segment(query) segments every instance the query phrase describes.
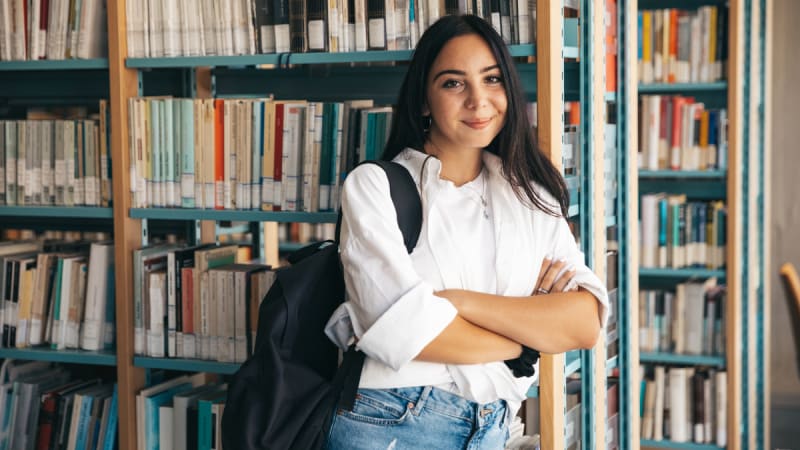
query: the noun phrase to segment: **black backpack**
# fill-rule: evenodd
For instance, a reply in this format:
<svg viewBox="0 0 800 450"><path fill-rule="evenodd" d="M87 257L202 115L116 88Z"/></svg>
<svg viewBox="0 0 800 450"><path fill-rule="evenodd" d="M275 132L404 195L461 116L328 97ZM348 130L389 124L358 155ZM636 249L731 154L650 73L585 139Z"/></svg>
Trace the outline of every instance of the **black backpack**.
<svg viewBox="0 0 800 450"><path fill-rule="evenodd" d="M343 302L345 295L344 279L338 249L339 227L337 223L336 242L328 241L303 248L290 256L291 266L276 270L276 280L266 295L259 309L257 337L254 352L235 374L230 384L222 421L222 439L225 450L320 449L325 445L335 404L341 409L352 410L364 360L364 354L352 347L344 354L342 365L338 367L338 349L324 333L324 327L335 309ZM405 168L393 162L368 161L383 168L389 180L391 196L408 253L415 247L422 224L421 202L413 180Z"/></svg>

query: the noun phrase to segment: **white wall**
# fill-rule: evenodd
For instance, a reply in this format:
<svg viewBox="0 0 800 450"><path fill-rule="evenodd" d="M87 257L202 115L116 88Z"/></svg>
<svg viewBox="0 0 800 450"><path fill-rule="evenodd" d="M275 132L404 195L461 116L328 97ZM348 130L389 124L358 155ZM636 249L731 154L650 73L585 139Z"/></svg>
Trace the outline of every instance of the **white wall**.
<svg viewBox="0 0 800 450"><path fill-rule="evenodd" d="M792 262L800 271L800 0L774 0L772 98L767 100L767 106L772 111L772 158L770 183L772 191L771 205L773 217L766 219L772 233L771 252L772 273L766 278L772 285L771 319L771 356L772 448L789 448L800 449L800 344L800 321L792 300L788 296L778 272L783 262Z"/></svg>

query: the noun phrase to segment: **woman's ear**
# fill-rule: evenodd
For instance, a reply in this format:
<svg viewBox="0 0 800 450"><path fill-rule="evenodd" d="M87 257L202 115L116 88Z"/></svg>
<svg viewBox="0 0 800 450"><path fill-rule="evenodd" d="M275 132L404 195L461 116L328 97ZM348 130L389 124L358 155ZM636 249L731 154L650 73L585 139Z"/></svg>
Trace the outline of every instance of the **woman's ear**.
<svg viewBox="0 0 800 450"><path fill-rule="evenodd" d="M423 104L422 109L422 115L425 116L430 116L431 112L430 113L430 108L428 107L427 102Z"/></svg>

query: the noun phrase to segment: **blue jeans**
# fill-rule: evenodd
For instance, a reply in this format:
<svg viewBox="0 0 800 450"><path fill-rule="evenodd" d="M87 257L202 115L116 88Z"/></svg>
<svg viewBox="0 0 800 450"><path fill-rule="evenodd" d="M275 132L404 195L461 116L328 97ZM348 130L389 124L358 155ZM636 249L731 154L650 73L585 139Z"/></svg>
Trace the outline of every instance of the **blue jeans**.
<svg viewBox="0 0 800 450"><path fill-rule="evenodd" d="M329 450L364 450L368 449L409 450L503 449L508 436L507 407L504 399L482 405L446 391L428 386L419 387L384 389L359 389L353 411L337 410L334 415L326 447Z"/></svg>

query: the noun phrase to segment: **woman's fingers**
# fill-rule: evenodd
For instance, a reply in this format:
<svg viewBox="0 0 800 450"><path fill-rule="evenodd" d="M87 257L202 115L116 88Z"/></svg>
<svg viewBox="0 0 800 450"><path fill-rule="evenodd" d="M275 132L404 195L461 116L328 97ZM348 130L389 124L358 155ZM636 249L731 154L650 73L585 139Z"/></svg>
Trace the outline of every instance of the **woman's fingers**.
<svg viewBox="0 0 800 450"><path fill-rule="evenodd" d="M558 278L555 282L549 292L565 292L570 290L571 283L573 279L576 272L574 269L570 269L563 272Z"/></svg>
<svg viewBox="0 0 800 450"><path fill-rule="evenodd" d="M537 291L540 289L548 292L551 291L556 281L556 277L560 274L566 263L565 261L554 261L549 267L547 271L543 277L541 282Z"/></svg>
<svg viewBox="0 0 800 450"><path fill-rule="evenodd" d="M542 281L550 266L552 262L552 260L546 257L543 260L542 264L536 284L534 290L534 295L536 292L541 286Z"/></svg>

